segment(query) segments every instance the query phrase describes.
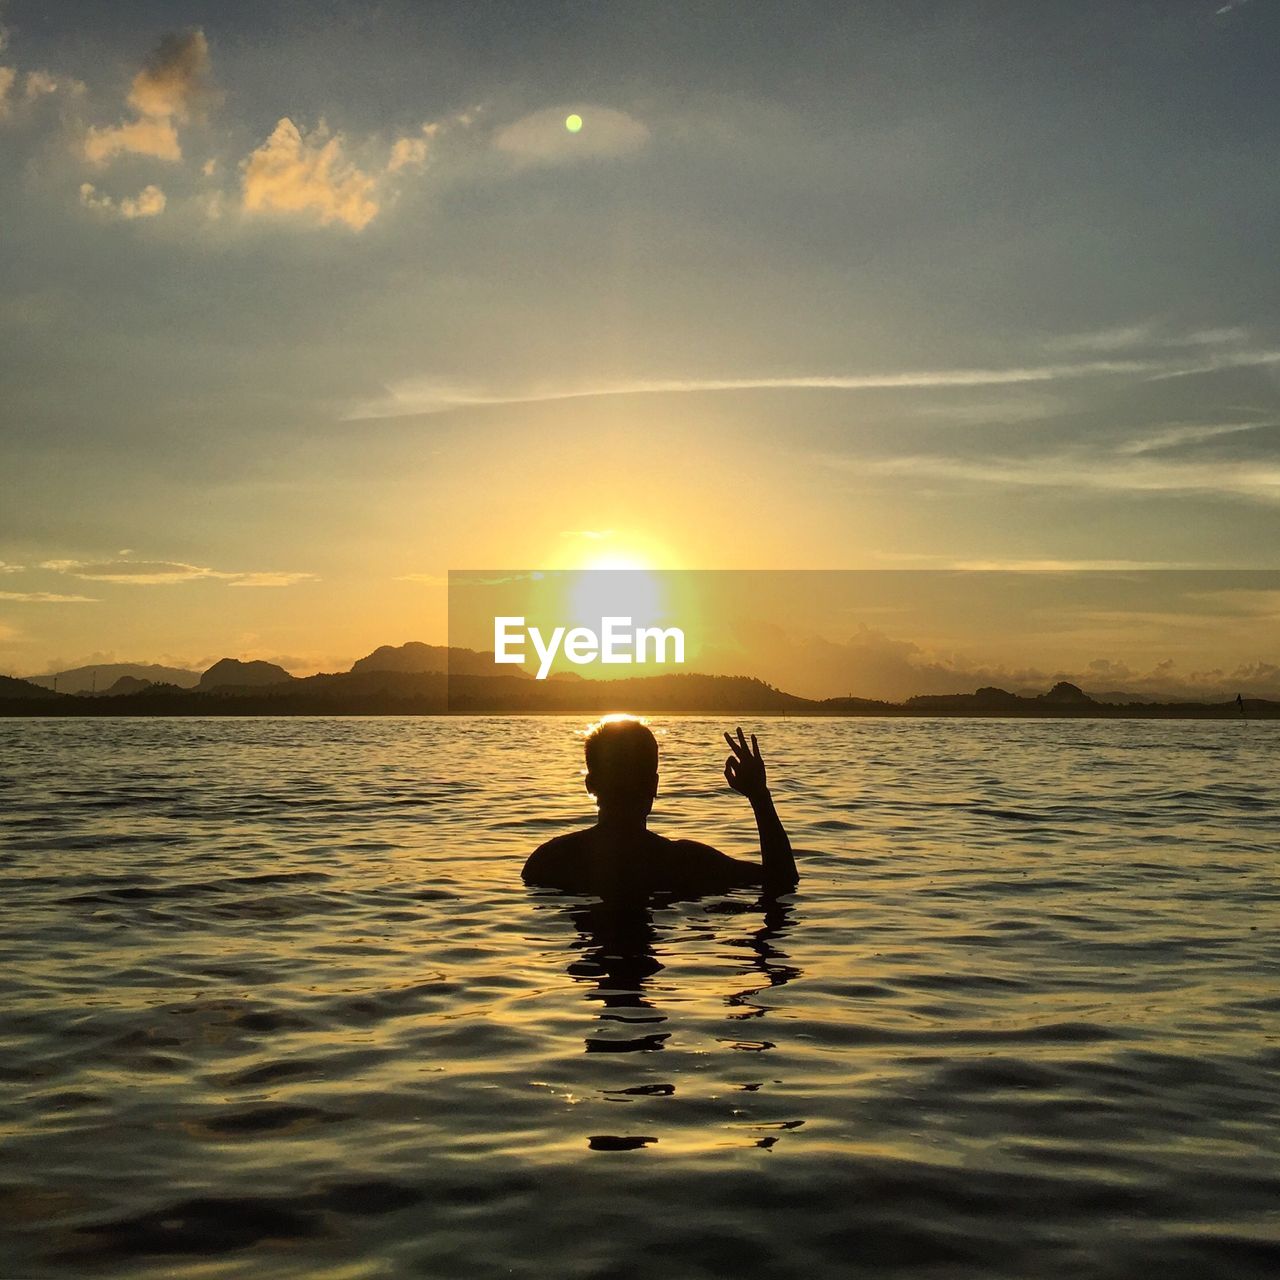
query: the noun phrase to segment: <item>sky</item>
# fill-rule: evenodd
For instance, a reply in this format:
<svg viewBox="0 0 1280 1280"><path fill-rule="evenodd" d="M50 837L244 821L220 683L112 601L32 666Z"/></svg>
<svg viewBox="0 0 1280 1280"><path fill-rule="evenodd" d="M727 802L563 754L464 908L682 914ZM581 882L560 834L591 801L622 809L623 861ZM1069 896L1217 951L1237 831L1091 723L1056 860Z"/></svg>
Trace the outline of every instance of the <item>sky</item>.
<svg viewBox="0 0 1280 1280"><path fill-rule="evenodd" d="M26 675L96 661L158 661L201 668L222 655L273 660L297 672L342 668L380 644L445 640L448 570L629 565L663 569L1276 568L1280 562L1280 165L1280 5L1273 0L1070 3L663 4L128 3L94 6L7 1L0 16L0 670ZM1280 594L1241 596L1252 624L1218 665L1276 662L1264 625L1280 619ZM1079 663L1120 661L1117 637L1090 634ZM1167 658L1147 600L1141 628L1151 669ZM854 629L885 621L839 614L827 630Z"/></svg>

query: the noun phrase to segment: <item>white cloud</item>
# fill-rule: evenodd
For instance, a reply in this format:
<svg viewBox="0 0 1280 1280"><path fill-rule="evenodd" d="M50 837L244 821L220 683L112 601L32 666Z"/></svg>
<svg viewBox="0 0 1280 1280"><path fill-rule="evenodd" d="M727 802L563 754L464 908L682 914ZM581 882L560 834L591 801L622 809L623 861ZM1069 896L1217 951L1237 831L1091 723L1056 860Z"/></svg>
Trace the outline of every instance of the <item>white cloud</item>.
<svg viewBox="0 0 1280 1280"><path fill-rule="evenodd" d="M345 158L342 135L330 135L323 124L305 137L291 118L281 118L271 136L242 163L242 207L247 212L305 216L325 225L339 223L359 232L378 214L375 179Z"/></svg>
<svg viewBox="0 0 1280 1280"><path fill-rule="evenodd" d="M1152 340L1153 326L1149 323L1127 326L1121 326L1086 332L1060 335L1050 339L1045 345L1050 350L1065 351L1108 352L1149 345Z"/></svg>
<svg viewBox="0 0 1280 1280"><path fill-rule="evenodd" d="M517 404L622 395L728 391L762 389L875 390L998 386L1048 382L1064 379L1144 374L1169 368L1166 364L1147 361L1098 361L1081 364L985 369L924 370L873 374L821 374L772 377L694 378L649 378L574 386L497 389L470 387L437 379L408 380L391 386L385 398L356 408L350 417L365 418L439 412L474 406Z"/></svg>
<svg viewBox="0 0 1280 1280"><path fill-rule="evenodd" d="M203 31L195 30L185 34L165 36L132 83L127 102L135 114L135 119L104 128L90 127L83 142L83 155L93 164L101 166L123 151L173 162L182 158L176 125L188 122L207 89L208 47Z"/></svg>
<svg viewBox="0 0 1280 1280"><path fill-rule="evenodd" d="M525 387L477 387L438 378L410 379L391 384L382 398L356 405L346 417L354 420L436 413L465 408L627 395L695 393L764 389L819 390L922 390L946 388L1014 386L1096 378L1141 377L1150 380L1280 364L1280 351L1251 350L1195 358L1194 363L1184 359L1155 358L1098 360L1069 364L1030 365L995 369L944 369L861 374L805 374L773 377L683 378L645 378L575 385L537 385Z"/></svg>
<svg viewBox="0 0 1280 1280"><path fill-rule="evenodd" d="M495 137L494 144L499 151L521 164L563 164L591 158L604 158L628 154L643 148L650 140L650 131L645 125L624 112L601 106L570 105L545 108L526 116L502 129ZM577 116L582 124L578 132L571 132L565 125L570 116Z"/></svg>
<svg viewBox="0 0 1280 1280"><path fill-rule="evenodd" d="M833 458L830 465L856 470L863 475L871 473L927 480L968 482L1009 487L1056 488L1078 491L1139 494L1212 493L1280 503L1280 463L1248 460L1187 461L1154 459L1139 455L1124 457L1114 454L1061 454L1053 456L972 458L926 455L880 458Z"/></svg>
<svg viewBox="0 0 1280 1280"><path fill-rule="evenodd" d="M157 216L163 212L167 203L165 193L152 183L141 190L136 197L125 197L117 202L109 195L99 195L93 184L85 182L80 186L80 199L83 206L129 220Z"/></svg>
<svg viewBox="0 0 1280 1280"><path fill-rule="evenodd" d="M1129 455L1153 452L1186 444L1198 443L1221 436L1251 431L1277 424L1261 422L1236 423L1172 426L1117 446L1117 452Z"/></svg>
<svg viewBox="0 0 1280 1280"><path fill-rule="evenodd" d="M1140 348L1187 348L1237 345L1248 340L1249 330L1236 326L1199 330L1191 333L1171 334L1152 321L1146 321L1141 323L1083 332L1059 335L1048 340L1045 345L1050 351L1110 352Z"/></svg>

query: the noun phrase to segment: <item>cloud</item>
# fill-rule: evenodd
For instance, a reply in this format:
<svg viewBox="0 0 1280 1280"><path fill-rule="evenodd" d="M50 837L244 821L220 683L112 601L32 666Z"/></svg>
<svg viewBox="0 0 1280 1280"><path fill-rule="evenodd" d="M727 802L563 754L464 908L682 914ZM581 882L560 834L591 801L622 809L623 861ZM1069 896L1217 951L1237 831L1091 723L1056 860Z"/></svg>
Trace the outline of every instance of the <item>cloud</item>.
<svg viewBox="0 0 1280 1280"><path fill-rule="evenodd" d="M45 592L18 592L0 591L0 600L21 603L66 603L97 602L92 598L81 595L62 594Z"/></svg>
<svg viewBox="0 0 1280 1280"><path fill-rule="evenodd" d="M568 105L547 108L528 115L500 130L494 140L495 148L520 164L562 164L587 159L621 156L642 149L650 140L650 131L644 124L623 112L601 106ZM572 115L581 119L579 132L570 132L565 121Z"/></svg>
<svg viewBox="0 0 1280 1280"><path fill-rule="evenodd" d="M100 562L87 562L65 559L43 561L41 568L89 580L139 586L152 585L169 585L200 580L220 580L231 586L259 587L286 586L315 579L313 574L266 571L223 571L208 567L179 562L141 561L122 559Z"/></svg>
<svg viewBox="0 0 1280 1280"><path fill-rule="evenodd" d="M1003 572L1046 572L1070 574L1103 571L1131 571L1207 568L1206 564L1164 561L1145 561L1126 559L1078 559L1022 558L1018 557L958 560L944 556L916 558L936 560L940 567L968 571Z"/></svg>
<svg viewBox="0 0 1280 1280"><path fill-rule="evenodd" d="M1278 424L1262 422L1235 423L1174 426L1117 446L1117 452L1130 455L1147 453L1201 442L1221 436L1251 431Z"/></svg>
<svg viewBox="0 0 1280 1280"><path fill-rule="evenodd" d="M61 86L61 82L48 72L27 72L27 78L23 85L22 96L29 102L35 102L38 97L46 97L57 92ZM74 86L79 87L79 81L75 81Z"/></svg>
<svg viewBox="0 0 1280 1280"><path fill-rule="evenodd" d="M86 207L114 215L127 220L157 216L165 210L167 201L164 192L154 184L150 184L142 189L136 197L126 197L117 202L110 195L99 195L93 184L85 182L80 187L80 202Z"/></svg>
<svg viewBox="0 0 1280 1280"><path fill-rule="evenodd" d="M407 380L392 385L384 398L360 406L349 416L354 419L442 412L459 408L544 402L609 396L779 389L798 390L918 390L1048 383L1063 380L1190 372L1183 366L1160 360L1106 360L1077 363L986 369L919 370L864 374L839 373L715 378L648 378L581 385L498 389L471 387L438 379ZM1254 363L1280 362L1280 352L1252 353Z"/></svg>
<svg viewBox="0 0 1280 1280"><path fill-rule="evenodd" d="M1115 454L1061 454L1023 458L996 457L975 459L933 455L914 455L886 458L832 459L832 465L856 469L861 474L874 473L919 479L961 481L1012 487L1034 487L1119 493L1214 493L1280 503L1280 464L1264 461L1149 459L1140 454L1123 458Z"/></svg>
<svg viewBox="0 0 1280 1280"><path fill-rule="evenodd" d="M174 118L183 122L188 120L199 98L206 92L209 61L207 40L202 30L197 29L186 33L165 35L140 72L135 76L127 101L140 116Z"/></svg>
<svg viewBox="0 0 1280 1280"><path fill-rule="evenodd" d="M0 120L6 119L11 112L12 108L9 98L10 92L15 82L17 74L16 69L9 67L0 67Z"/></svg>
<svg viewBox="0 0 1280 1280"><path fill-rule="evenodd" d="M302 582L315 581L316 575L304 572L271 572L254 572L237 575L231 575L228 579L228 586L256 588L291 586Z"/></svg>
<svg viewBox="0 0 1280 1280"><path fill-rule="evenodd" d="M1050 351L1107 352L1145 348L1186 348L1236 345L1247 340L1250 335L1246 329L1234 326L1200 330L1184 334L1171 334L1164 332L1152 321L1142 323L1061 335L1049 339L1044 346Z"/></svg>
<svg viewBox="0 0 1280 1280"><path fill-rule="evenodd" d="M94 165L101 166L122 151L167 161L179 161L182 153L175 128L171 120L153 120L147 119L132 122L115 127L100 129L91 126L86 136L83 149L85 158Z"/></svg>
<svg viewBox="0 0 1280 1280"><path fill-rule="evenodd" d="M281 118L271 136L242 163L242 207L246 212L299 215L316 220L323 225L341 223L354 231L362 230L379 212L375 179L345 158L342 135L330 135L323 124L305 137L291 118Z"/></svg>
<svg viewBox="0 0 1280 1280"><path fill-rule="evenodd" d="M135 113L135 119L105 128L90 127L83 143L83 154L90 163L101 166L124 151L167 161L179 161L182 155L176 126L189 120L207 91L208 47L204 33L198 29L187 33L166 35L134 79L126 101Z"/></svg>
<svg viewBox="0 0 1280 1280"><path fill-rule="evenodd" d="M425 163L429 146L429 140L435 137L441 128L438 123L429 122L422 124L420 136L407 136L397 139L393 144L387 165L387 173L395 173L407 168L421 168Z"/></svg>
<svg viewBox="0 0 1280 1280"><path fill-rule="evenodd" d="M762 623L754 629L750 652L708 649L701 656L708 671L763 677L789 691L815 697L844 695L897 700L916 695L970 693L983 686L994 686L1015 692L1043 692L1060 680L1067 680L1094 694L1128 692L1154 698L1228 700L1239 691L1251 696L1280 696L1280 666L1264 661L1239 663L1229 669L1178 671L1174 660L1162 659L1143 669L1109 658L1081 659L1064 668L975 661L962 655L944 653L862 624L844 640L790 633L775 624ZM1119 613L1114 616L1121 634L1143 621L1141 613ZM1172 615L1161 614L1156 629L1162 639L1168 635ZM1069 613L1066 621L1081 621L1081 613Z"/></svg>
<svg viewBox="0 0 1280 1280"><path fill-rule="evenodd" d="M9 564L0 560L0 574L10 574L24 571L25 566L13 564Z"/></svg>

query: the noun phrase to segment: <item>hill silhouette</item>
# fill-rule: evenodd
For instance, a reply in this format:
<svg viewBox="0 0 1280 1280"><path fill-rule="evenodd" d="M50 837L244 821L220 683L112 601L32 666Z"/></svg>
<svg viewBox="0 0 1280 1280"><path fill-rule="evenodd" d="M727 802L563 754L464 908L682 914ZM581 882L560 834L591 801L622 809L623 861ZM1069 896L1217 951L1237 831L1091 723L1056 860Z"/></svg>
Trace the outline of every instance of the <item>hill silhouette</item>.
<svg viewBox="0 0 1280 1280"><path fill-rule="evenodd" d="M153 686L156 682L127 675L123 675L108 688L99 692L98 696L113 697L137 693Z"/></svg>
<svg viewBox="0 0 1280 1280"><path fill-rule="evenodd" d="M27 700L38 703L51 701L60 696L33 681L25 680L7 676L0 676L0 700Z"/></svg>
<svg viewBox="0 0 1280 1280"><path fill-rule="evenodd" d="M398 646L381 646L370 654L355 661L350 669L352 674L366 674L372 672L393 672L416 674L493 675L495 665L493 651L479 651L463 648L431 645L420 642L411 641ZM518 677L526 677L530 674L517 667L511 667L509 673Z"/></svg>
<svg viewBox="0 0 1280 1280"><path fill-rule="evenodd" d="M256 688L290 682L295 678L282 667L263 661L252 661L246 662L231 658L222 658L202 674L196 687L201 692L242 688Z"/></svg>
<svg viewBox="0 0 1280 1280"><path fill-rule="evenodd" d="M26 677L30 682L52 690L56 680L58 693L87 692L94 688L101 692L110 689L121 677L130 677L157 683L166 683L185 688L194 687L200 679L201 672L156 664L130 663L105 663L89 665Z"/></svg>

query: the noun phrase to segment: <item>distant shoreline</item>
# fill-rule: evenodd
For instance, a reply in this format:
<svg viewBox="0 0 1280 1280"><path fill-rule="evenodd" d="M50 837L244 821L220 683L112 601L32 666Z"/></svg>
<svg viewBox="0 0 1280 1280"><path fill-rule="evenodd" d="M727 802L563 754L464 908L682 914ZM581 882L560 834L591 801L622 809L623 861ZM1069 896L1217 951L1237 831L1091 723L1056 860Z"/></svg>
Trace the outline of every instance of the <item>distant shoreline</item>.
<svg viewBox="0 0 1280 1280"><path fill-rule="evenodd" d="M202 698L198 705L164 706L117 705L126 700L70 697L59 704L0 701L0 719L150 719L247 718L259 719L406 717L418 718L599 717L623 708L638 715L727 718L732 716L797 719L1130 720L1265 721L1280 720L1280 703L1248 699L1243 716L1236 704L1097 704L1084 708L1050 708L986 710L888 704L876 709L821 705L813 707L691 706L654 706L621 697L583 706L421 707L410 705L300 706L297 700L261 700L254 698Z"/></svg>
<svg viewBox="0 0 1280 1280"><path fill-rule="evenodd" d="M122 691L61 693L26 681L0 677L0 718L118 717L463 716L551 715L595 718L622 709L640 715L779 716L806 718L1127 719L1239 720L1280 718L1280 700L1253 698L1215 702L1118 700L1123 694L1097 699L1064 680L1042 694L1020 694L989 686L964 694L920 695L897 702L849 696L816 700L792 694L754 678L686 673L601 681L574 679L533 680L526 673L494 675L465 669L412 671L372 668L295 679L279 668L224 660L210 672L223 671L228 681L190 689L162 683ZM467 663L484 656L454 650Z"/></svg>

